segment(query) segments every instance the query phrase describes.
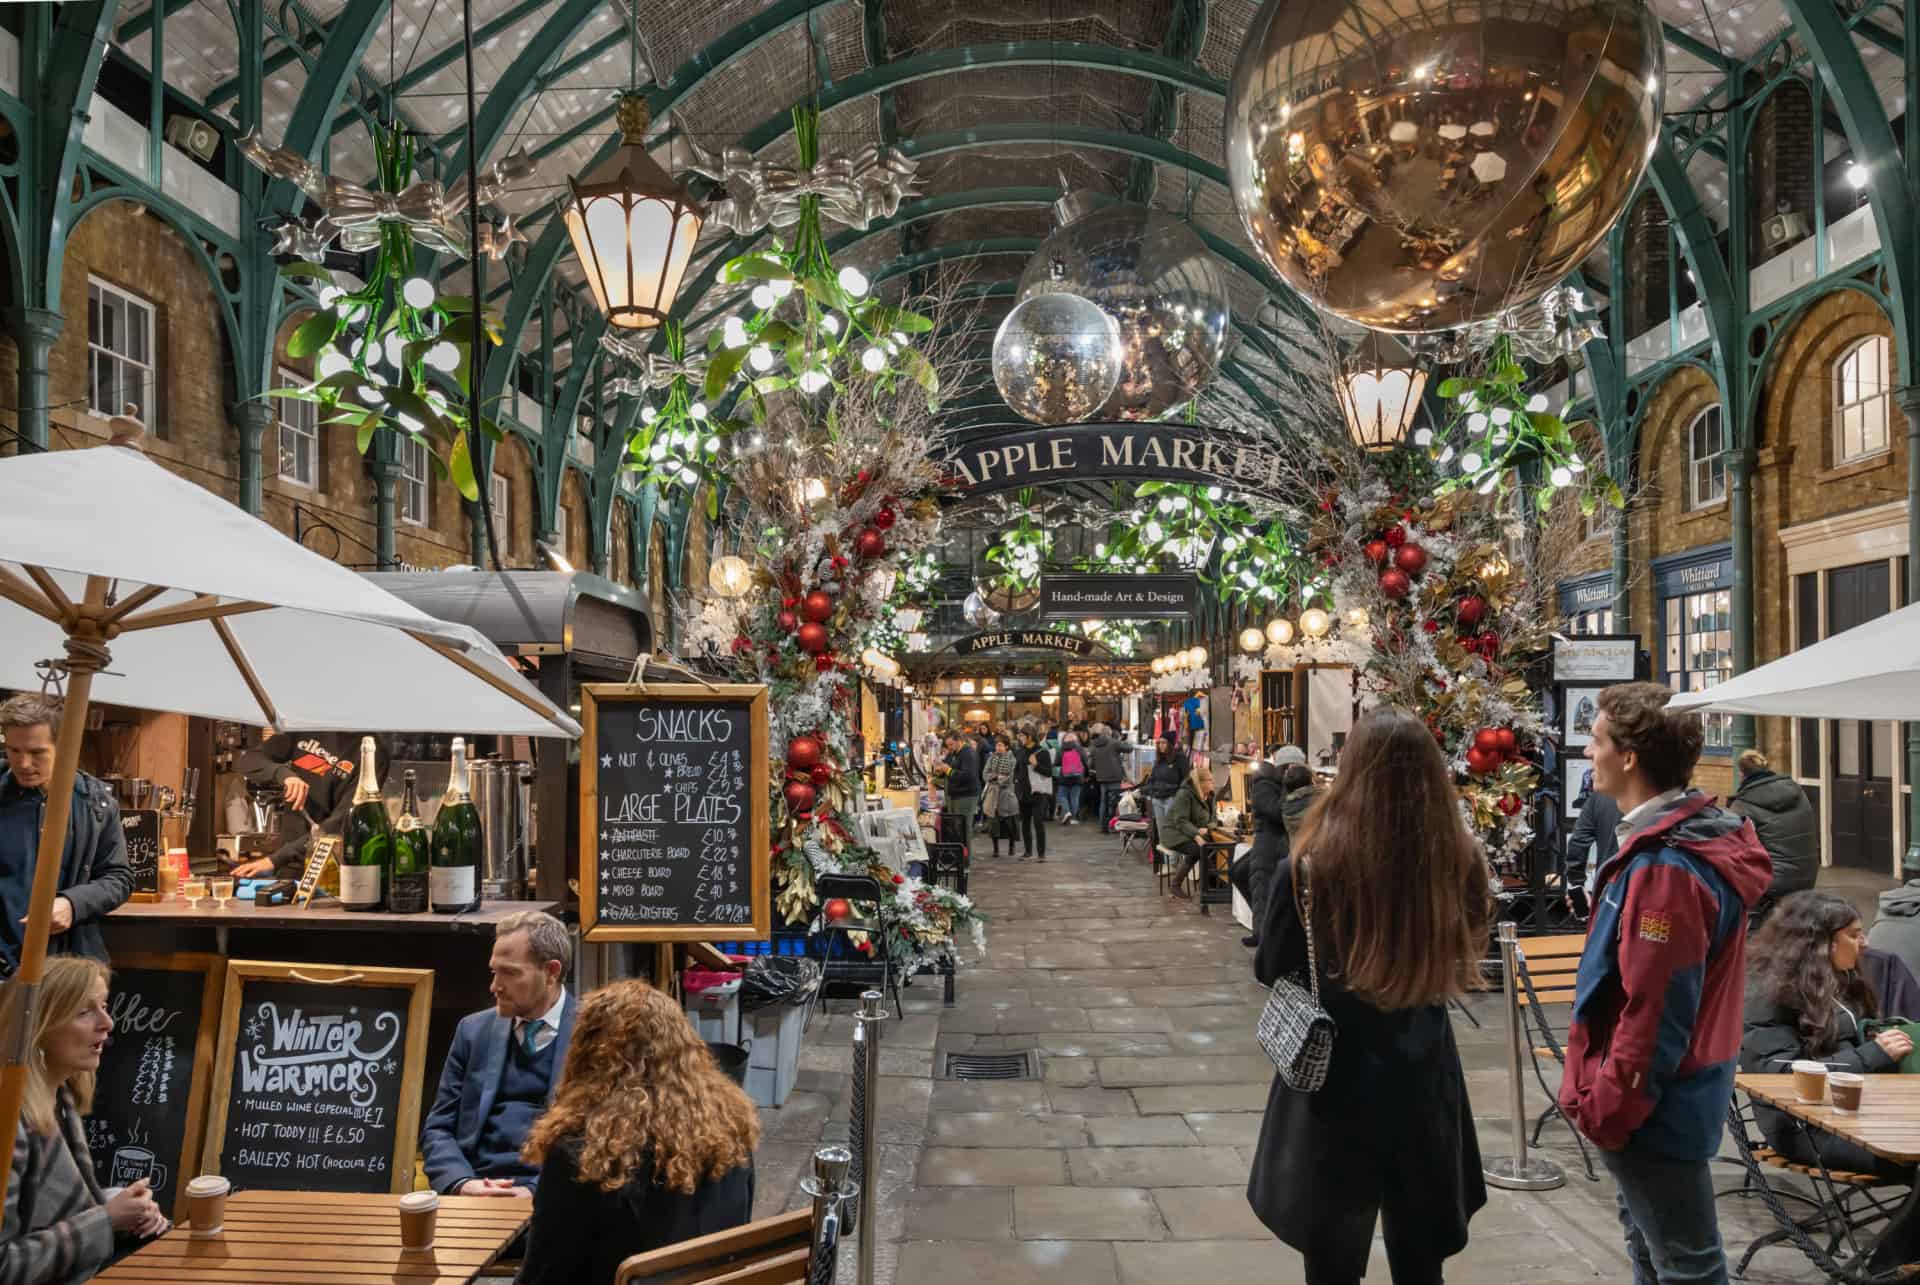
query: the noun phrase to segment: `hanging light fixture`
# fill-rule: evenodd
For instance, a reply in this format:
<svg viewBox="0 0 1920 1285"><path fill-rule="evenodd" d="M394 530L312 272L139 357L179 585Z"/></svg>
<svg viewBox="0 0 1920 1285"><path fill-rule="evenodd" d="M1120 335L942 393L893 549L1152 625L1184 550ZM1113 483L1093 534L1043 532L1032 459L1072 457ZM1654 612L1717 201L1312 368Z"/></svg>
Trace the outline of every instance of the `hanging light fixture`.
<svg viewBox="0 0 1920 1285"><path fill-rule="evenodd" d="M711 590L721 598L736 599L745 594L751 583L751 571L745 560L736 555L728 554L714 561L710 568L708 579Z"/></svg>
<svg viewBox="0 0 1920 1285"><path fill-rule="evenodd" d="M1263 650L1266 641L1265 636L1259 628L1250 626L1242 630L1239 636L1239 644L1242 650L1250 654Z"/></svg>
<svg viewBox="0 0 1920 1285"><path fill-rule="evenodd" d="M1269 643L1275 646L1284 646L1291 642L1294 635L1294 627L1291 621L1281 617L1269 621L1265 628L1265 634Z"/></svg>
<svg viewBox="0 0 1920 1285"><path fill-rule="evenodd" d="M959 685L960 694L964 696L973 696L975 689L972 679L963 679Z"/></svg>
<svg viewBox="0 0 1920 1285"><path fill-rule="evenodd" d="M644 143L650 115L645 95L633 90L620 98L616 113L624 137L616 153L582 179L569 179L569 194L560 211L596 302L612 326L647 331L664 323L678 293L705 216L704 208L653 159Z"/></svg>
<svg viewBox="0 0 1920 1285"><path fill-rule="evenodd" d="M1331 620L1329 615L1324 609L1313 607L1301 612L1300 629L1310 638L1318 639L1325 636L1331 628Z"/></svg>
<svg viewBox="0 0 1920 1285"><path fill-rule="evenodd" d="M1192 664L1196 668L1206 663L1209 654L1205 646L1196 646L1191 650Z"/></svg>
<svg viewBox="0 0 1920 1285"><path fill-rule="evenodd" d="M1403 354L1397 358L1383 350L1380 336L1376 332L1348 359L1336 381L1336 391L1350 434L1357 445L1368 451L1390 451L1404 440L1418 411L1429 373L1411 364L1411 359Z"/></svg>

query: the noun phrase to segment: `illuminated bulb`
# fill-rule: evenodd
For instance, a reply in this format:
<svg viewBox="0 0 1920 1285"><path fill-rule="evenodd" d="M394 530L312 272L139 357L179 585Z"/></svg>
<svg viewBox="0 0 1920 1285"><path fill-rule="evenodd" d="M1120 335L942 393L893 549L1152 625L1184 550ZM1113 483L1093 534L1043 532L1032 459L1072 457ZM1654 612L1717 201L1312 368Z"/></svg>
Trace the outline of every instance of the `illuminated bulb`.
<svg viewBox="0 0 1920 1285"><path fill-rule="evenodd" d="M709 414L707 406L702 402L696 401L691 404L689 411L690 416L696 420L705 420Z"/></svg>
<svg viewBox="0 0 1920 1285"><path fill-rule="evenodd" d="M706 441L704 445L704 450L710 454L717 453L721 444L718 436L710 436Z"/></svg>
<svg viewBox="0 0 1920 1285"><path fill-rule="evenodd" d="M1294 628L1291 622L1284 618L1276 618L1268 622L1265 632L1269 642L1277 646L1284 646L1290 642L1294 634Z"/></svg>
<svg viewBox="0 0 1920 1285"><path fill-rule="evenodd" d="M1209 500L1217 501L1221 499L1223 494L1222 488L1215 486L1211 486L1206 490L1206 495Z"/></svg>
<svg viewBox="0 0 1920 1285"><path fill-rule="evenodd" d="M1193 664L1197 666L1205 663L1208 657L1208 653L1205 647L1201 646L1197 646L1190 651L1193 660Z"/></svg>
<svg viewBox="0 0 1920 1285"><path fill-rule="evenodd" d="M819 392L830 383L830 378L825 372L817 368L811 368L802 372L798 380L798 386L803 393L810 394Z"/></svg>
<svg viewBox="0 0 1920 1285"><path fill-rule="evenodd" d="M771 293L776 300L784 299L793 291L794 283L791 278L773 280L770 284Z"/></svg>
<svg viewBox="0 0 1920 1285"><path fill-rule="evenodd" d="M423 277L415 277L406 281L402 288L402 298L413 309L425 309L432 305L436 297L433 285Z"/></svg>
<svg viewBox="0 0 1920 1285"><path fill-rule="evenodd" d="M762 343L754 346L749 352L748 361L754 370L763 373L771 369L774 364L774 356L770 348Z"/></svg>
<svg viewBox="0 0 1920 1285"><path fill-rule="evenodd" d="M665 440L657 440L652 444L649 454L651 459L655 461L661 461L665 459L667 451L667 444Z"/></svg>
<svg viewBox="0 0 1920 1285"><path fill-rule="evenodd" d="M886 367L886 355L879 347L869 346L864 352L861 359L863 368L870 373L878 373Z"/></svg>
<svg viewBox="0 0 1920 1285"><path fill-rule="evenodd" d="M1302 612L1300 619L1301 630L1309 637L1317 639L1325 636L1331 628L1331 620L1329 614L1323 609L1314 606Z"/></svg>
<svg viewBox="0 0 1920 1285"><path fill-rule="evenodd" d="M435 344L429 349L425 360L432 368L443 373L452 373L459 367L460 352L457 346L447 341L442 341Z"/></svg>
<svg viewBox="0 0 1920 1285"><path fill-rule="evenodd" d="M963 696L970 696L974 694L975 690L974 683L969 679L963 679L960 684L959 688L960 692Z"/></svg>
<svg viewBox="0 0 1920 1285"><path fill-rule="evenodd" d="M350 369L351 364L348 358L336 349L328 348L321 353L317 362L318 375L323 379Z"/></svg>
<svg viewBox="0 0 1920 1285"><path fill-rule="evenodd" d="M750 299L755 308L764 311L772 308L778 299L770 287L764 283L755 287L751 292Z"/></svg>
<svg viewBox="0 0 1920 1285"><path fill-rule="evenodd" d="M841 324L837 315L829 313L822 316L821 325L829 334L838 335L841 329Z"/></svg>
<svg viewBox="0 0 1920 1285"><path fill-rule="evenodd" d="M1424 447L1432 443L1434 434L1430 428L1422 427L1414 433L1413 440L1416 445Z"/></svg>
<svg viewBox="0 0 1920 1285"><path fill-rule="evenodd" d="M679 475L679 479L682 484L692 486L698 479L698 473L690 467L684 467Z"/></svg>
<svg viewBox="0 0 1920 1285"><path fill-rule="evenodd" d="M1499 407L1492 410L1491 419L1493 424L1503 426L1511 422L1513 414L1509 408Z"/></svg>
<svg viewBox="0 0 1920 1285"><path fill-rule="evenodd" d="M1344 622L1349 628L1360 629L1367 627L1370 619L1367 609L1363 607L1354 607L1347 612L1344 618Z"/></svg>
<svg viewBox="0 0 1920 1285"><path fill-rule="evenodd" d="M1487 429L1489 422L1488 417L1484 414L1476 412L1468 417L1468 427L1470 432L1477 433L1483 432Z"/></svg>
<svg viewBox="0 0 1920 1285"><path fill-rule="evenodd" d="M330 309L344 297L346 292L337 286L329 284L320 288L317 297L321 306Z"/></svg>
<svg viewBox="0 0 1920 1285"><path fill-rule="evenodd" d="M1526 410L1530 413L1539 413L1548 410L1549 401L1544 393L1535 395L1526 403Z"/></svg>
<svg viewBox="0 0 1920 1285"><path fill-rule="evenodd" d="M1484 495L1490 494L1495 488L1500 480L1499 475L1495 473L1490 475L1477 489L1479 494Z"/></svg>
<svg viewBox="0 0 1920 1285"><path fill-rule="evenodd" d="M870 288L870 280L858 269L850 265L839 270L838 279L841 288L849 295L856 298L864 296Z"/></svg>
<svg viewBox="0 0 1920 1285"><path fill-rule="evenodd" d="M387 360L392 366L399 367L403 362L405 344L398 332L390 332L384 337L383 348Z"/></svg>
<svg viewBox="0 0 1920 1285"><path fill-rule="evenodd" d="M1848 166L1845 172L1845 178L1849 185L1857 191L1865 188L1870 180L1869 172L1866 166L1858 162L1854 162Z"/></svg>
<svg viewBox="0 0 1920 1285"><path fill-rule="evenodd" d="M1585 471L1585 466L1583 461L1577 457L1571 457L1567 464L1567 468L1576 475Z"/></svg>
<svg viewBox="0 0 1920 1285"><path fill-rule="evenodd" d="M1461 457L1461 467L1463 471L1470 473L1478 471L1481 467L1483 462L1482 458L1477 452L1470 452Z"/></svg>
<svg viewBox="0 0 1920 1285"><path fill-rule="evenodd" d="M1437 458L1437 463L1443 466L1453 459L1455 452L1454 448L1450 445L1445 447L1441 453Z"/></svg>
<svg viewBox="0 0 1920 1285"><path fill-rule="evenodd" d="M643 425L651 425L657 419L657 411L652 406L643 406L640 411L639 416Z"/></svg>
<svg viewBox="0 0 1920 1285"><path fill-rule="evenodd" d="M1568 486L1572 481L1573 477L1572 471L1564 466L1553 468L1550 474L1550 481L1555 488Z"/></svg>
<svg viewBox="0 0 1920 1285"><path fill-rule="evenodd" d="M723 344L731 350L746 346L749 340L744 323L739 317L729 316L723 325Z"/></svg>

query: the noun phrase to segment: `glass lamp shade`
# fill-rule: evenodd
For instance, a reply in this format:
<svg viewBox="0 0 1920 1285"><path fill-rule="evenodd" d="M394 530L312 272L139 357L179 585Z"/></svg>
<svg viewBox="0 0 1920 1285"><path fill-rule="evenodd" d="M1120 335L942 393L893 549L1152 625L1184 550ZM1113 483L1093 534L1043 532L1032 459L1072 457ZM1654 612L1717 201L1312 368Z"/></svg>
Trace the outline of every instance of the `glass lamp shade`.
<svg viewBox="0 0 1920 1285"><path fill-rule="evenodd" d="M1331 621L1329 614L1321 608L1313 607L1301 612L1300 628L1308 637L1317 639L1325 636L1330 631Z"/></svg>
<svg viewBox="0 0 1920 1285"><path fill-rule="evenodd" d="M1337 393L1349 431L1356 444L1369 451L1388 451L1403 441L1418 410L1428 375L1425 370L1409 367L1394 367L1367 363L1345 371L1337 380Z"/></svg>
<svg viewBox="0 0 1920 1285"><path fill-rule="evenodd" d="M1276 646L1284 646L1291 642L1294 635L1293 623L1281 616L1268 622L1265 632L1270 643Z"/></svg>
<svg viewBox="0 0 1920 1285"><path fill-rule="evenodd" d="M612 326L636 330L653 329L664 323L677 295L704 220L705 209L653 160L644 143L649 114L643 95L623 97L617 109L624 140L614 155L583 178L569 181L570 194L561 207L562 217L597 304Z"/></svg>
<svg viewBox="0 0 1920 1285"><path fill-rule="evenodd" d="M1266 643L1265 635L1259 627L1248 627L1242 631L1239 637L1239 643L1242 650L1248 653L1254 653L1264 650Z"/></svg>
<svg viewBox="0 0 1920 1285"><path fill-rule="evenodd" d="M743 596L751 584L752 575L748 565L741 557L729 554L715 560L709 570L709 588L719 596L731 599Z"/></svg>

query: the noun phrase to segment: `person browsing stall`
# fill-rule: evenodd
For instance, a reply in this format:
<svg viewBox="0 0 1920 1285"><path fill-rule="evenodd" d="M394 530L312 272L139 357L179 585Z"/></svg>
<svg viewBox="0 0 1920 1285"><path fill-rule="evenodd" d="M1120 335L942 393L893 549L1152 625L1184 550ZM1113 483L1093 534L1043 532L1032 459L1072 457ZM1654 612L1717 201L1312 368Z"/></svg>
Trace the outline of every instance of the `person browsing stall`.
<svg viewBox="0 0 1920 1285"><path fill-rule="evenodd" d="M539 1182L539 1170L521 1157L531 1125L553 1099L573 1031L578 1003L565 986L572 953L572 937L560 920L541 912L524 910L501 919L489 962L496 1007L466 1016L457 1027L422 1134L423 1163L430 1186L442 1194L528 1197Z"/></svg>
<svg viewBox="0 0 1920 1285"><path fill-rule="evenodd" d="M43 818L46 812L61 716L59 703L37 695L22 693L0 704L0 735L6 750L7 770L0 774L0 950L6 974L17 966L22 947ZM109 786L84 772L76 772L65 844L49 930L48 952L81 954L105 963L109 957L99 920L128 900L133 888L119 806Z"/></svg>

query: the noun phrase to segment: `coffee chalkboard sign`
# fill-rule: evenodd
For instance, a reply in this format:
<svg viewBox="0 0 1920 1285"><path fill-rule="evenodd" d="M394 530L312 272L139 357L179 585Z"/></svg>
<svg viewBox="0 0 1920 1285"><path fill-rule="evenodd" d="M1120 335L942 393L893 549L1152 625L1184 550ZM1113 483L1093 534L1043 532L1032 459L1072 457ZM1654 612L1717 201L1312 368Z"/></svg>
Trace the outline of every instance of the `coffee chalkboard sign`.
<svg viewBox="0 0 1920 1285"><path fill-rule="evenodd" d="M228 1176L237 1189L282 1189L373 1193L411 1190L433 974L428 970L233 961L228 968L218 1045L219 1053L204 1170Z"/></svg>
<svg viewBox="0 0 1920 1285"><path fill-rule="evenodd" d="M97 1178L104 1187L125 1186L145 1177L160 1208L178 1218L186 1216L185 1186L199 1165L221 1008L225 961L217 955L182 953L168 955L116 954L108 1004L115 1028L99 1065L92 1111L84 1122Z"/></svg>
<svg viewBox="0 0 1920 1285"><path fill-rule="evenodd" d="M133 881L132 888L135 893L159 894L159 867L163 850L160 812L153 809L123 811L121 816L128 862Z"/></svg>
<svg viewBox="0 0 1920 1285"><path fill-rule="evenodd" d="M765 686L692 684L588 685L582 689L581 854L580 888L583 934L588 940L658 942L766 938L772 929L769 871L768 700Z"/></svg>

